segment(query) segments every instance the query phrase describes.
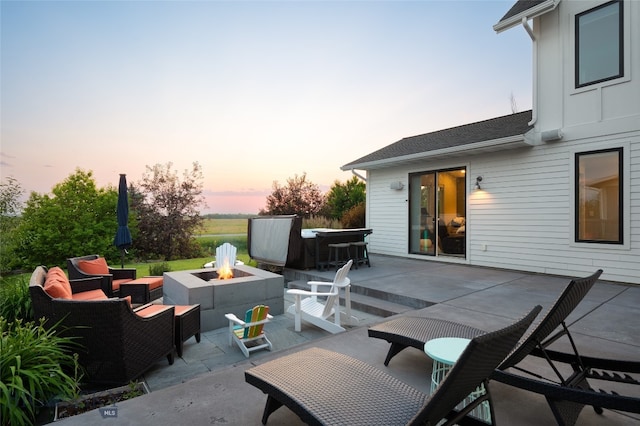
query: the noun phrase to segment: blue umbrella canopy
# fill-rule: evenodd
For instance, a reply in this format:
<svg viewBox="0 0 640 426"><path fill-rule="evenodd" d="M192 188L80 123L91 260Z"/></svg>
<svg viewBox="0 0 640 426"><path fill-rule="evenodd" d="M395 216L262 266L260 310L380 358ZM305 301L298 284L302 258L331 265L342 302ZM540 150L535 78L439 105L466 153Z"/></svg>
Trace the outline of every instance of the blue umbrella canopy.
<svg viewBox="0 0 640 426"><path fill-rule="evenodd" d="M117 208L116 213L118 226L114 241L115 246L122 250L122 267L124 267L124 258L125 250L130 247L132 243L132 239L130 231L128 227L129 206L128 203L128 192L127 187L126 174L120 174Z"/></svg>

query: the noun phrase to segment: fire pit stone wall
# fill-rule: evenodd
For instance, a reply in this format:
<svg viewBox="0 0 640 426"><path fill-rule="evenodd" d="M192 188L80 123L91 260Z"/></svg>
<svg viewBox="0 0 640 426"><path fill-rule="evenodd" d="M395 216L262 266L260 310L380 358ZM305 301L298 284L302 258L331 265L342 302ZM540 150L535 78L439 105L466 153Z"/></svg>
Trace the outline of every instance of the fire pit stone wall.
<svg viewBox="0 0 640 426"><path fill-rule="evenodd" d="M233 313L241 318L247 310L258 304L264 304L269 306L271 315L280 315L284 313L284 280L283 276L245 265L234 265L234 278L226 280L218 280L214 269L209 268L194 270L171 272L164 273L163 296L163 304L183 305L200 304L201 320L201 331L207 331L229 326L224 314Z"/></svg>

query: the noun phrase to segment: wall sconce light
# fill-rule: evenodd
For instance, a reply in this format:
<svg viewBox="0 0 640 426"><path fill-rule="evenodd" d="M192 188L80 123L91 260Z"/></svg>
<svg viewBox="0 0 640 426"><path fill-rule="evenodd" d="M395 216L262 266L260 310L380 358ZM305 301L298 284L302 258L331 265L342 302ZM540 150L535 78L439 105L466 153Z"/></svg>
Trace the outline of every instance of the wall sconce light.
<svg viewBox="0 0 640 426"><path fill-rule="evenodd" d="M483 179L482 176L478 176L477 178L476 176L476 182L474 186L474 190L480 190L482 189L480 183Z"/></svg>
<svg viewBox="0 0 640 426"><path fill-rule="evenodd" d="M404 188L404 184L400 181L395 181L397 182L391 182L390 185L390 189L397 190L401 190Z"/></svg>

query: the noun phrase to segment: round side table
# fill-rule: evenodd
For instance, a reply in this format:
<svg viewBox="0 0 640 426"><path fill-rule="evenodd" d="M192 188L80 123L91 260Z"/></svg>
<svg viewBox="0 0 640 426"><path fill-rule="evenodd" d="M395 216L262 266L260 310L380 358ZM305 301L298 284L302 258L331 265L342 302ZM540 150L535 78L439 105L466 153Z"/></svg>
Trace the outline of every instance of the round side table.
<svg viewBox="0 0 640 426"><path fill-rule="evenodd" d="M441 338L429 340L424 346L424 351L429 357L433 359L433 366L431 379L431 392L433 393L464 350L470 341L470 339L449 337L451 338ZM491 422L491 414L488 400L484 401L470 413L473 415L488 422ZM483 384L482 384L461 402L459 409L467 405L473 401L478 397L485 394L485 389Z"/></svg>

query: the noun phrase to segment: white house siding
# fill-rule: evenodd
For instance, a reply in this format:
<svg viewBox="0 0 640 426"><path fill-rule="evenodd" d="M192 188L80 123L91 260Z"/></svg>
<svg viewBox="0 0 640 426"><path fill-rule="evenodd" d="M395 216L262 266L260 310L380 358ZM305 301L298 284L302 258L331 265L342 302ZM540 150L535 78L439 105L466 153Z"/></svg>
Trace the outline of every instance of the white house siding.
<svg viewBox="0 0 640 426"><path fill-rule="evenodd" d="M367 180L367 197L368 203L367 216L367 227L373 228L373 233L368 237L370 253L375 253L402 256L406 256L408 249L408 205L406 201L408 196L408 175L403 168L368 171ZM390 183L400 181L406 186L401 190L390 189ZM375 203L368 202L374 199Z"/></svg>
<svg viewBox="0 0 640 426"><path fill-rule="evenodd" d="M475 176L483 175L482 190L468 192L467 227L467 262L474 265L571 276L586 275L601 267L605 272L602 279L640 284L640 131L609 137L564 141L553 144L474 156L467 164L462 158L446 161L430 162L368 171L368 224L374 231L369 240L372 253L422 258L426 260L460 261L449 257L415 256L408 254L408 173L454 167L468 167L468 187L472 189ZM571 229L574 225L573 210L573 178L571 165L575 151L586 151L624 144L631 168L624 186L631 189L629 198L630 230L626 235L631 241L627 248L611 245L589 244L576 245L573 241ZM390 183L401 180L406 186L400 191L390 189Z"/></svg>
<svg viewBox="0 0 640 426"><path fill-rule="evenodd" d="M623 78L576 90L574 86L574 19L577 14L607 1L560 1L558 8L534 20L533 26L537 41L524 47L537 49L534 74L537 78L534 133L557 129L561 129L564 134L563 140L494 153L421 162L368 171L368 223L375 231L370 237L370 252L436 260L459 261L445 257L408 255L408 173L467 166L467 187L472 189L476 176L483 176L482 191L468 193L467 224L467 262L475 265L572 276L586 275L601 267L604 271L603 279L640 284L640 55L636 54L640 49L640 1L625 1L625 74ZM625 159L623 180L625 245L575 244L572 231L575 223L573 203L574 189L573 163L575 153L623 146ZM402 181L406 186L401 192L388 187L392 181ZM510 31L524 31L521 27Z"/></svg>
<svg viewBox="0 0 640 426"><path fill-rule="evenodd" d="M561 1L557 9L534 20L534 31L537 41L532 46L537 49L536 69L533 75L537 77L537 114L536 131L543 131L561 128L566 131L575 127L586 126L584 137L594 136L598 134L611 134L624 125L626 131L638 130L640 119L640 55L636 54L640 48L640 2L627 0L623 3L625 32L623 41L624 45L624 77L610 81L576 89L574 80L575 70L575 32L574 23L576 14L589 10L608 1ZM626 120L634 123L628 125L616 123Z"/></svg>
<svg viewBox="0 0 640 426"><path fill-rule="evenodd" d="M468 240L468 257L471 264L571 276L588 274L601 267L605 271L603 279L640 284L640 171L640 132L612 137L560 142L550 146L543 146L489 156L475 157L471 164L471 175L480 174L484 177L481 191L470 194L469 202L467 236ZM572 229L574 225L572 164L575 150L586 151L621 145L626 147L625 154L630 156L631 172L624 184L630 190L628 215L630 227L624 238L630 238L630 243L625 247L597 244L574 244ZM486 251L481 251L481 245L486 245Z"/></svg>

